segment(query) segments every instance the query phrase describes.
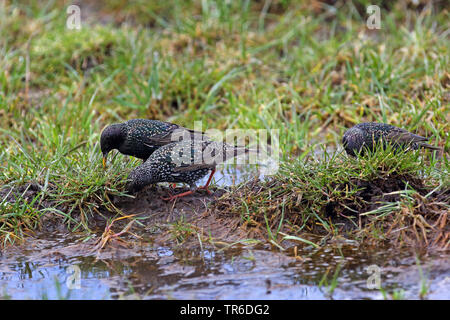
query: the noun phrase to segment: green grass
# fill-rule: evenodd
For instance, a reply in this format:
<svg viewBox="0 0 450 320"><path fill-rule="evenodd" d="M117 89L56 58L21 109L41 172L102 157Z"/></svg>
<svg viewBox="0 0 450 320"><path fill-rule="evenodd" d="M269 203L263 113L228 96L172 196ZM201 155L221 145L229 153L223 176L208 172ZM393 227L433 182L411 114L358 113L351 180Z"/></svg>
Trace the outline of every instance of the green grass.
<svg viewBox="0 0 450 320"><path fill-rule="evenodd" d="M39 227L41 217L46 214L60 216L71 230L89 230L88 222L100 205L114 210L106 195L122 195L124 179L137 161L121 155L115 157L106 173L102 171L99 138L101 130L110 123L138 117L165 119L191 128L195 121L201 121L204 128L279 129L284 165L279 177L313 205L300 214L305 221L313 219L329 231L336 229L320 214L329 199L350 199L358 190L352 186L348 191L333 189L334 183L348 181L356 177L371 179L397 172L423 177L431 187L449 188L448 158L419 157L418 153L398 159L386 154L356 161L333 153L315 157L324 145L339 149L342 134L347 127L362 121L384 121L430 137L432 141L448 150L450 145L448 130L450 121L449 90L449 12L439 7L416 8L401 1L382 11L382 29L370 32L366 27L365 1L344 3L336 8L325 5L313 7L309 2L279 0L254 2L250 1L131 1L127 4L117 1L101 1L92 6L81 4L82 31L66 29L66 8L71 2L7 1L0 3L0 183L3 191L36 182L43 188L30 199L21 197L12 202L2 193L0 212L0 237L3 243L11 242ZM281 224L272 225L268 215L268 229L274 242L280 238ZM409 203L405 201L384 209L397 212ZM255 205L251 200L243 199L247 209ZM322 200L323 189L330 198ZM283 217L283 226L289 222Z"/></svg>
<svg viewBox="0 0 450 320"><path fill-rule="evenodd" d="M323 276L318 285L320 289L321 289L324 285L327 290L327 295L331 297L332 297L333 293L337 286L338 282L338 277L340 272L342 268L342 264L339 264L336 268L331 278L330 283L328 283L328 274L330 270L331 269L327 269L327 271Z"/></svg>
<svg viewBox="0 0 450 320"><path fill-rule="evenodd" d="M251 226L259 226L266 231L268 240L278 248L283 240L295 240L295 235L304 232L312 232L327 235L350 235L359 239L396 240L399 244L410 243L414 240L421 244L429 245L438 235L435 228L430 226L440 218L445 219L445 213L450 209L448 192L450 185L448 175L441 172L448 172L448 161L434 158L433 154L423 155L419 152L394 152L390 146L384 149L380 148L372 154L351 158L340 152L328 153L325 149L323 154L314 158L290 161L283 164L278 174L262 184L256 185L252 182L237 188L231 194L227 194L214 206L226 212L240 216L242 221Z"/></svg>

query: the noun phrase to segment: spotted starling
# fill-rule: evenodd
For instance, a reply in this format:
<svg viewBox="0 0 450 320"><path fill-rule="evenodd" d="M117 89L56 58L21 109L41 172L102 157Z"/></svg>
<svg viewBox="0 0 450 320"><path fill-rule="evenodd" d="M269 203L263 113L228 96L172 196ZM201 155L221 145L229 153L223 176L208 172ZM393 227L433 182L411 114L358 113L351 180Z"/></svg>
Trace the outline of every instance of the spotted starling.
<svg viewBox="0 0 450 320"><path fill-rule="evenodd" d="M103 157L103 166L106 167L106 163L107 155L111 150L116 149L123 154L136 157L146 161L155 150L164 145L187 138L198 139L205 137L202 133L187 129L172 123L157 120L139 119L133 119L122 123L110 125L104 129L101 135L100 144Z"/></svg>
<svg viewBox="0 0 450 320"><path fill-rule="evenodd" d="M187 183L190 187L190 191L167 198L164 200L172 200L176 198L190 194L196 189L195 182L203 177L211 170L211 174L206 184L199 188L208 190L209 185L217 164L242 154L252 151L244 147L233 146L226 144L208 140L201 141L197 140L185 140L168 144L156 150L144 163L133 170L128 177L128 183L126 187L128 193L136 193L148 185L161 182L180 183Z"/></svg>
<svg viewBox="0 0 450 320"><path fill-rule="evenodd" d="M404 129L383 123L370 122L368 123L360 123L349 129L344 133L342 141L345 149L349 155L354 156L359 152L363 153L365 149L373 151L377 144L382 140L383 144L390 143L396 150L410 148L416 150L421 147L433 150L442 150L438 147L425 143L429 139L409 132Z"/></svg>

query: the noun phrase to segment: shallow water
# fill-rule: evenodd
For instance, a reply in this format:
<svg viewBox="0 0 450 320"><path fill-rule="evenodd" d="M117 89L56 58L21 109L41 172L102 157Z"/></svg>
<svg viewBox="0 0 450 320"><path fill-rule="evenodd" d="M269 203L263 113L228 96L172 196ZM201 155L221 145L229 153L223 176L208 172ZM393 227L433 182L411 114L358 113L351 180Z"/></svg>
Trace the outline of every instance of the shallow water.
<svg viewBox="0 0 450 320"><path fill-rule="evenodd" d="M234 186L252 179L257 179L262 180L269 177L260 171L255 169L255 166L247 165L219 165L215 174L212 181L213 185L217 187L225 187ZM201 186L205 184L208 180L209 174L197 182L197 186Z"/></svg>
<svg viewBox="0 0 450 320"><path fill-rule="evenodd" d="M67 234L54 234L31 242L25 247L4 250L0 258L0 297L12 299L116 299L120 298L135 299L349 299L384 299L382 292L375 288L368 288L368 281L374 273L367 270L369 266L379 270L381 287L388 293L403 290L403 299L419 299L422 281L428 286L426 299L450 299L450 282L449 255L442 253L416 259L412 252L399 252L391 248L362 248L351 242L336 246L326 246L318 250L308 246L296 252L301 259L293 257L292 252L286 253L270 250L261 245L233 247L226 250L207 248L196 250L173 249L166 247L156 247L144 243L132 249L114 251L97 258L83 249L77 249L77 245L82 245L82 239L67 241ZM337 282L336 289L332 288L334 273Z"/></svg>

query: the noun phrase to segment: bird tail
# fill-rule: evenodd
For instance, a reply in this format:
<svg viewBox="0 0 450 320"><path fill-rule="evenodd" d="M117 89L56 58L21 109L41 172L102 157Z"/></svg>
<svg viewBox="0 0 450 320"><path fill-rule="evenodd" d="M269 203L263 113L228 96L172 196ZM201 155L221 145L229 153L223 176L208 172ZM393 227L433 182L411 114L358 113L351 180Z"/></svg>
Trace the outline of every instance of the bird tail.
<svg viewBox="0 0 450 320"><path fill-rule="evenodd" d="M422 143L418 143L419 146L425 148L438 151L443 151L443 148L431 145L427 143L423 142Z"/></svg>
<svg viewBox="0 0 450 320"><path fill-rule="evenodd" d="M191 139L197 141L203 141L210 140L210 136L209 138L205 133L206 132L200 131L196 131L191 129L183 128L185 130L189 133Z"/></svg>
<svg viewBox="0 0 450 320"><path fill-rule="evenodd" d="M226 144L225 146L227 157L235 157L239 156L243 154L258 153L258 149L243 147L245 146L238 146L234 145L234 146Z"/></svg>
<svg viewBox="0 0 450 320"><path fill-rule="evenodd" d="M262 162L266 159L268 155L266 150L258 148L250 148L242 146L231 145L227 145L224 149L224 157L223 161L225 162L233 158L237 158L236 160L236 164L254 164Z"/></svg>

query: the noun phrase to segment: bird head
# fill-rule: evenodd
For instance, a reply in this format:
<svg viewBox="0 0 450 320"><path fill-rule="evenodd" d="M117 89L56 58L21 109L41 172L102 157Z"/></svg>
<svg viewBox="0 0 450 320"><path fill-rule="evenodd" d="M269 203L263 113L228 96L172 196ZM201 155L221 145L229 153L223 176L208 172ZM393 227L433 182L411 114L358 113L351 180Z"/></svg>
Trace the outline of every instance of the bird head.
<svg viewBox="0 0 450 320"><path fill-rule="evenodd" d="M345 132L343 136L342 141L344 148L348 154L352 156L356 156L356 153L360 152L364 144L364 134L359 128L353 127L352 127Z"/></svg>
<svg viewBox="0 0 450 320"><path fill-rule="evenodd" d="M114 149L118 149L125 139L125 136L122 129L122 124L112 124L104 129L101 135L100 142L101 151L103 155L103 167L106 168L106 164L107 156L110 151Z"/></svg>

